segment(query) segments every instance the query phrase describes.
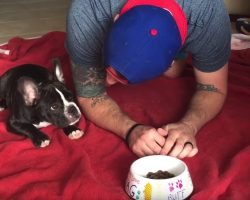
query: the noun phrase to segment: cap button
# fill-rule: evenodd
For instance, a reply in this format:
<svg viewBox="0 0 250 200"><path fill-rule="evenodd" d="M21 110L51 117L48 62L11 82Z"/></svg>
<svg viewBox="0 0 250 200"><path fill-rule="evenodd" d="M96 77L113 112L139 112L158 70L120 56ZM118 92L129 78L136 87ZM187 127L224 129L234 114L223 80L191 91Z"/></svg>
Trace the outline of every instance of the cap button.
<svg viewBox="0 0 250 200"><path fill-rule="evenodd" d="M158 33L157 29L153 28L150 30L150 34L153 36L156 36Z"/></svg>

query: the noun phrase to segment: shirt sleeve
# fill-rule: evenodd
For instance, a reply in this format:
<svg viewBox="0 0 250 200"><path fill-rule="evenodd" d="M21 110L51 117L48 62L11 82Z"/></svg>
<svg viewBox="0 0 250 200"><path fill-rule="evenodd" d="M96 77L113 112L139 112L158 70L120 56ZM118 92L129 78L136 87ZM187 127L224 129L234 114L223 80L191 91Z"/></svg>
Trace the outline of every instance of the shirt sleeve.
<svg viewBox="0 0 250 200"><path fill-rule="evenodd" d="M206 6L208 7L203 8L202 12L198 14L194 21L190 20L189 23L189 36L186 42L186 50L192 54L193 62L193 66L199 70L203 72L214 72L222 67L228 62L231 51L231 26L229 18L228 13L222 1L209 1Z"/></svg>
<svg viewBox="0 0 250 200"><path fill-rule="evenodd" d="M208 28L212 30L208 30L206 34L207 36L208 37L203 39L203 43L202 45L196 53L197 54L193 54L193 65L198 69L201 71L206 72L213 72L219 69L225 65L228 62L231 51L231 35L230 22L227 19L223 20L219 20L216 22L211 22L212 24Z"/></svg>
<svg viewBox="0 0 250 200"><path fill-rule="evenodd" d="M67 27L66 48L70 56L74 63L87 66L98 66L102 65L103 58L102 57L102 52L104 40L109 26L111 25L111 19L97 7L92 1L73 0L68 12L67 21Z"/></svg>
<svg viewBox="0 0 250 200"><path fill-rule="evenodd" d="M97 3L93 1L73 0L69 9L67 20L67 33L65 46L70 56L73 78L75 86L76 91L78 96L90 98L90 97L94 97L99 95L105 91L105 79L106 73L103 65L102 50L104 40L110 21L109 17L104 15L100 8L101 2Z"/></svg>

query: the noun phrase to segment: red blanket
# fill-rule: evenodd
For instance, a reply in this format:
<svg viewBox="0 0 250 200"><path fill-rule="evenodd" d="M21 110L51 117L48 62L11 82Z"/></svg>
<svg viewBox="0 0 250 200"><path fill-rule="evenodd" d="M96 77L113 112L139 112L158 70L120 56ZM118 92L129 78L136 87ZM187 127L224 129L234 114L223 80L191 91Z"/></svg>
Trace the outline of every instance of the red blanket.
<svg viewBox="0 0 250 200"><path fill-rule="evenodd" d="M87 132L80 140L71 140L66 137L61 130L52 125L42 130L51 137L51 145L45 148L35 148L29 139L9 133L6 129L6 122L8 115L8 109L0 113L0 199L38 199L61 200L116 200L129 199L124 190L125 180L131 163L137 158L126 146L123 140L111 133L82 118L79 126ZM250 49L232 52L229 69L229 94L223 110L217 117L203 128L197 136L199 152L195 157L184 159L189 168L194 185L194 191L190 199L197 200L217 199L224 200L243 200L250 199L250 119ZM169 80L161 77L157 79L140 85L128 86L116 85L110 88L108 92L125 111L140 122L157 126L178 120L185 110L194 89L194 78L191 68L187 68L183 77L173 80ZM70 74L69 59L64 47L65 34L61 32L51 32L40 38L28 40L17 38L10 40L8 44L1 46L0 49L5 49L0 56L0 75L10 68L23 63L33 63L43 65L51 69L51 57L60 57L65 72L68 86L73 90L72 80Z"/></svg>

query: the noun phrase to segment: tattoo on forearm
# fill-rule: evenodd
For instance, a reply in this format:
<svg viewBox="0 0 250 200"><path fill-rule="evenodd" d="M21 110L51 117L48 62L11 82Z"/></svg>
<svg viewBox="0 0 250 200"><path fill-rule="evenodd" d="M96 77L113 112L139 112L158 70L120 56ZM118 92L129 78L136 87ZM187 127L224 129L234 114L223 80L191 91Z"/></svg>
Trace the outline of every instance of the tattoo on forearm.
<svg viewBox="0 0 250 200"><path fill-rule="evenodd" d="M105 79L105 76L102 71L104 70L101 68L95 67L85 68L81 66L75 65L74 64L73 71L74 79L82 83L82 85L86 86L91 85L95 85L102 84L104 79Z"/></svg>
<svg viewBox="0 0 250 200"><path fill-rule="evenodd" d="M217 88L213 85L207 84L197 83L197 88L196 86L197 90L209 91L212 92L216 92L221 93L218 88Z"/></svg>
<svg viewBox="0 0 250 200"><path fill-rule="evenodd" d="M105 91L105 76L106 76L104 68L100 67L88 67L77 65L72 62L72 67L73 77L77 94L80 96L89 97L97 96Z"/></svg>
<svg viewBox="0 0 250 200"><path fill-rule="evenodd" d="M98 104L102 103L103 102L109 98L108 95L100 95L100 96L93 98L92 99L91 107L93 108Z"/></svg>

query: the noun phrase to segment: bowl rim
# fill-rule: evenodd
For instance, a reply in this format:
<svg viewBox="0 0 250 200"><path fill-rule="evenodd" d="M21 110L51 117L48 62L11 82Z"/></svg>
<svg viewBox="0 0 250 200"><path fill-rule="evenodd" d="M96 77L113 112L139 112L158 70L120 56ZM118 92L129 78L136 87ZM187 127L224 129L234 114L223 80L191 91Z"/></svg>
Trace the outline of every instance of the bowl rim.
<svg viewBox="0 0 250 200"><path fill-rule="evenodd" d="M150 155L148 156L142 157L136 160L132 163L130 167L130 171L131 175L142 180L156 182L161 182L169 180L178 179L182 176L184 175L182 174L188 173L190 175L188 168L185 162L175 157L166 155ZM175 176L171 178L161 179L155 179L147 178L135 172L134 168L135 164L146 158L147 160L148 158L149 157L156 157L154 158L160 157L165 158L163 157L177 161L182 165L183 165L184 169L183 170L179 175L175 175Z"/></svg>

